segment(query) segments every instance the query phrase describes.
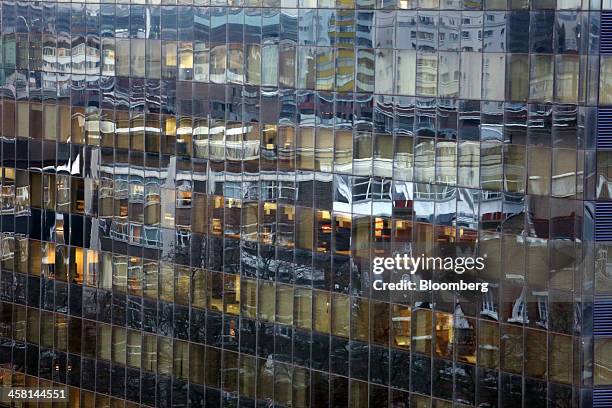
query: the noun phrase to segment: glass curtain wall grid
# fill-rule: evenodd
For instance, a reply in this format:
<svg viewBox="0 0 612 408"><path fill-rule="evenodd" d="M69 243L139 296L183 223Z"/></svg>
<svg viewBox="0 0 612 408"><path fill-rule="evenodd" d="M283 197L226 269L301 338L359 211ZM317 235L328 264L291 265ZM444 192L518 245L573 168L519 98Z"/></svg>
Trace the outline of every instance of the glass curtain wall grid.
<svg viewBox="0 0 612 408"><path fill-rule="evenodd" d="M207 0L0 1L0 384L4 386L68 385L71 407L308 407L325 408L577 407L606 406L612 384L612 336L598 330L600 301L612 294L612 241L596 239L604 222L595 209L612 198L612 154L603 138L610 125L602 112L612 107L612 49L607 42L610 0ZM485 271L473 277L490 285L488 293L448 292L408 293L394 298L371 290L371 260L395 250L422 252L434 249L456 256L488 255Z"/></svg>

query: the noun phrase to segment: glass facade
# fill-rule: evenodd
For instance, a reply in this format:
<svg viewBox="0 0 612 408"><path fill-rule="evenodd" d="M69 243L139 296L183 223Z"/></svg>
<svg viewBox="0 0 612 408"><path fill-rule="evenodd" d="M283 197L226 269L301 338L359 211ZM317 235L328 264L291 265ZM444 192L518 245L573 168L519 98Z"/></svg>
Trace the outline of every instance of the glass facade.
<svg viewBox="0 0 612 408"><path fill-rule="evenodd" d="M0 1L0 386L68 386L71 407L314 407L318 408L591 407L593 388L612 388L612 337L593 336L593 299L612 292L612 243L594 242L593 202L612 199L612 152L596 150L598 106L612 105L612 56L600 54L600 20L612 2L593 0L207 0ZM487 255L486 269L471 278L489 283L490 292L407 292L397 296L372 290L371 259L394 251L459 256Z"/></svg>

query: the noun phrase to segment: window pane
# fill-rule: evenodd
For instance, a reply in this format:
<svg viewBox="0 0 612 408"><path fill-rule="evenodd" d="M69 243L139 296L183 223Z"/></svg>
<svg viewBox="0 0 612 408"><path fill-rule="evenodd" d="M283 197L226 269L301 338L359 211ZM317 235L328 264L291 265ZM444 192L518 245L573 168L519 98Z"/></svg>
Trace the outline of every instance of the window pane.
<svg viewBox="0 0 612 408"><path fill-rule="evenodd" d="M496 54L492 53L490 54L484 54L483 65L483 81L482 98L488 100L504 100L504 87L499 85L505 83L505 78L506 54Z"/></svg>
<svg viewBox="0 0 612 408"><path fill-rule="evenodd" d="M526 330L525 337L525 374L537 378L545 378L547 367L546 333L538 330Z"/></svg>
<svg viewBox="0 0 612 408"><path fill-rule="evenodd" d="M124 365L126 364L126 330L122 328L117 327L113 327L112 352L112 358L113 362L118 363Z"/></svg>
<svg viewBox="0 0 612 408"><path fill-rule="evenodd" d="M607 385L612 384L612 339L595 339L594 354L594 385Z"/></svg>
<svg viewBox="0 0 612 408"><path fill-rule="evenodd" d="M528 150L528 190L530 194L544 195L548 195L550 188L551 166L551 150L547 148L535 147Z"/></svg>
<svg viewBox="0 0 612 408"><path fill-rule="evenodd" d="M392 93L393 85L393 50L379 49L376 54L376 61L375 92L379 94L388 94Z"/></svg>
<svg viewBox="0 0 612 408"><path fill-rule="evenodd" d="M556 334L551 334L549 337L550 346L549 347L549 379L561 383L570 384L572 380L572 370L573 366L572 361L573 356L572 337Z"/></svg>
<svg viewBox="0 0 612 408"><path fill-rule="evenodd" d="M432 313L430 310L422 309L418 309L412 312L412 350L419 353L423 353L429 355L431 354L431 344L432 322Z"/></svg>
<svg viewBox="0 0 612 408"><path fill-rule="evenodd" d="M373 49L359 49L357 52L357 73L356 92L373 92L374 88L374 81L375 77L374 75L375 61ZM612 82L612 75L611 80Z"/></svg>
<svg viewBox="0 0 612 408"><path fill-rule="evenodd" d="M432 53L419 53L417 57L416 94L424 96L437 96L437 65L438 59L436 54Z"/></svg>
<svg viewBox="0 0 612 408"><path fill-rule="evenodd" d="M559 103L578 103L578 89L580 69L580 57L573 55L556 55L556 69L555 73L556 77L556 98Z"/></svg>
<svg viewBox="0 0 612 408"><path fill-rule="evenodd" d="M145 77L145 39L131 39L131 68L132 70L131 75L135 77Z"/></svg>
<svg viewBox="0 0 612 408"><path fill-rule="evenodd" d="M495 323L482 320L479 323L479 337L478 362L479 365L492 369L499 369L499 325Z"/></svg>
<svg viewBox="0 0 612 408"><path fill-rule="evenodd" d="M530 84L529 79L529 64L527 55L513 54L508 54L507 63L506 94L509 99L513 101L527 100L529 93L529 88Z"/></svg>
<svg viewBox="0 0 612 408"><path fill-rule="evenodd" d="M439 96L444 97L458 97L459 93L460 63L460 54L457 52L440 52L439 57L439 69L440 69L438 81L438 88Z"/></svg>
<svg viewBox="0 0 612 408"><path fill-rule="evenodd" d="M355 50L347 48L339 48L336 55L337 60L336 77L336 90L340 92L349 92L353 91L355 80ZM291 60L288 61L283 59L287 65ZM292 73L293 71L287 70Z"/></svg>
<svg viewBox="0 0 612 408"><path fill-rule="evenodd" d="M127 364L132 367L139 368L141 363L141 336L140 332L129 330L127 337Z"/></svg>
<svg viewBox="0 0 612 408"><path fill-rule="evenodd" d="M318 291L314 291L314 297L313 299L314 303L313 308L314 312L313 321L313 329L317 331L325 333L329 333L330 329L331 319L330 298L330 294L327 292Z"/></svg>
<svg viewBox="0 0 612 408"><path fill-rule="evenodd" d="M553 75L554 67L553 56L551 55L535 54L531 56L530 85L530 99L545 102L551 102L553 95Z"/></svg>
<svg viewBox="0 0 612 408"><path fill-rule="evenodd" d="M523 331L522 327L506 325L502 325L501 341L501 368L505 371L522 374L523 362Z"/></svg>
<svg viewBox="0 0 612 408"><path fill-rule="evenodd" d="M275 313L275 291L273 283L264 281L260 282L259 293L259 318L270 321L274 321Z"/></svg>
<svg viewBox="0 0 612 408"><path fill-rule="evenodd" d="M461 55L461 71L462 75L461 80L461 97L468 99L480 99L481 95L482 60L482 53L463 52Z"/></svg>
<svg viewBox="0 0 612 408"><path fill-rule="evenodd" d="M205 346L191 343L189 345L189 377L190 381L199 384L204 384L205 374Z"/></svg>
<svg viewBox="0 0 612 408"><path fill-rule="evenodd" d="M278 284L277 287L277 305L276 320L280 323L291 325L293 322L293 316L294 300L293 287L288 285Z"/></svg>

